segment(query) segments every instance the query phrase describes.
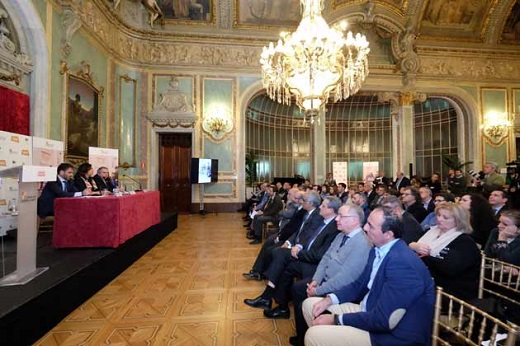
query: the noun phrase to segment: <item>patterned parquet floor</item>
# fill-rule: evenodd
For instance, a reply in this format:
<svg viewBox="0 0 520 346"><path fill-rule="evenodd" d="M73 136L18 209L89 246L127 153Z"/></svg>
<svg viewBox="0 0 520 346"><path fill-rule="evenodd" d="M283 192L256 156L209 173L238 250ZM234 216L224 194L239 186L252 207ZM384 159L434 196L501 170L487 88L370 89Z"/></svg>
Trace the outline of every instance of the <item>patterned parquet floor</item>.
<svg viewBox="0 0 520 346"><path fill-rule="evenodd" d="M261 245L249 245L242 224L241 214L210 214L205 216L195 215L180 215L178 222L178 228L124 272L68 316L35 344L44 346L65 345L181 345L185 346L198 345L247 346L289 345L288 338L294 334L294 320L272 320L264 318L261 310L248 307L242 302L244 298L254 298L263 291L264 282L246 280L241 274L250 269Z"/></svg>

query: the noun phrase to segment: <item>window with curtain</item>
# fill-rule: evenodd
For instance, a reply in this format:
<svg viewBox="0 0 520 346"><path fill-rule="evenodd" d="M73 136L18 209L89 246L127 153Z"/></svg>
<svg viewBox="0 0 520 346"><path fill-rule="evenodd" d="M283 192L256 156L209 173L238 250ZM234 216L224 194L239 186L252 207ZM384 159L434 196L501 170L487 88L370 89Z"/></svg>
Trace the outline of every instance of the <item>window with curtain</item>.
<svg viewBox="0 0 520 346"><path fill-rule="evenodd" d="M435 172L440 173L441 177L447 174L445 167L442 167L442 156L458 156L457 143L458 143L457 128L457 115L456 111L449 101L441 98L428 98L424 103L415 103L414 108L415 130L416 170L417 174L422 177L428 177Z"/></svg>

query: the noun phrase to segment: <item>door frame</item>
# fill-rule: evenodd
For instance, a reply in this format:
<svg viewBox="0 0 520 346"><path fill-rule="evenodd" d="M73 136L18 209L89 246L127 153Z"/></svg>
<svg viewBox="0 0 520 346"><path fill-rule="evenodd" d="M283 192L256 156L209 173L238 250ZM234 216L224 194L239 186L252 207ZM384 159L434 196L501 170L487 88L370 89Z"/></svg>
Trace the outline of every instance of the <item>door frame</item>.
<svg viewBox="0 0 520 346"><path fill-rule="evenodd" d="M148 157L150 158L150 162L148 166L148 185L150 188L150 190L159 190L159 181L158 176L159 168L159 157L160 143L159 139L161 134L184 134L188 133L191 134L191 157L194 157L195 151L195 130L192 128L160 128L152 126L150 132L150 143ZM193 196L194 190L192 187L192 194L191 199L193 204Z"/></svg>

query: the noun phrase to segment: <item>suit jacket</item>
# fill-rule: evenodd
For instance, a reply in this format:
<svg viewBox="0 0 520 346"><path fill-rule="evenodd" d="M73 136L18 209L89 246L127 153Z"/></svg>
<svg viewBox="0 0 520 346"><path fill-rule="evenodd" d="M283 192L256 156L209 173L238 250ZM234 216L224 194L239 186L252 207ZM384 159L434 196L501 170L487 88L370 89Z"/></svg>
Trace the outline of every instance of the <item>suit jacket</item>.
<svg viewBox="0 0 520 346"><path fill-rule="evenodd" d="M309 239L306 243L302 243L303 248L298 254L298 259L303 262L306 262L312 264L318 264L328 249L329 249L330 245L338 233L337 225L335 220L331 220L327 225L321 232L320 234L316 236L315 240ZM322 228L322 225L318 226Z"/></svg>
<svg viewBox="0 0 520 346"><path fill-rule="evenodd" d="M105 189L111 192L113 192L114 186L109 178L107 181L97 174L93 177L93 179L97 186L100 191Z"/></svg>
<svg viewBox="0 0 520 346"><path fill-rule="evenodd" d="M403 233L401 239L408 244L412 242L417 242L424 233L423 229L421 225L415 218L415 217L406 211L402 215L403 229Z"/></svg>
<svg viewBox="0 0 520 346"><path fill-rule="evenodd" d="M498 229L493 229L491 233L485 247L485 254L489 257L498 259L498 260L520 266L520 236L517 236L514 240L509 243L502 241L498 241Z"/></svg>
<svg viewBox="0 0 520 346"><path fill-rule="evenodd" d="M346 203L346 202L348 199L348 193L344 192L345 193L339 194L336 196L341 200L342 204Z"/></svg>
<svg viewBox="0 0 520 346"><path fill-rule="evenodd" d="M406 209L406 211L413 215L415 218L419 223L423 221L426 217L428 214L428 212L421 203L415 202Z"/></svg>
<svg viewBox="0 0 520 346"><path fill-rule="evenodd" d="M432 197L429 202L427 208L424 209L426 209L428 214L434 211L435 211L435 209L434 198ZM423 206L424 208L424 203Z"/></svg>
<svg viewBox="0 0 520 346"><path fill-rule="evenodd" d="M57 181L50 181L46 183L43 189L41 194L38 199L37 204L37 213L41 218L54 215L54 201L56 198L69 197L74 197L75 193L79 192L71 181L66 181L66 191L63 191L61 182L57 177Z"/></svg>
<svg viewBox="0 0 520 346"><path fill-rule="evenodd" d="M308 218L303 223L301 227L297 229L295 233L287 240L293 246L298 243L300 238L305 238L306 233L314 231L315 229L323 224L323 217L319 214L319 210L317 207Z"/></svg>
<svg viewBox="0 0 520 346"><path fill-rule="evenodd" d="M342 246L341 245L344 235L343 233L337 234L334 240L322 258L313 277L318 283L316 290L317 295L324 295L330 292L338 290L342 287L356 280L362 272L367 262L369 253L372 246L364 232L362 230L352 237Z"/></svg>
<svg viewBox="0 0 520 346"><path fill-rule="evenodd" d="M399 183L399 180L397 179L393 182L393 186L398 192L400 188L410 186L411 184L410 179L406 177L403 177Z"/></svg>
<svg viewBox="0 0 520 346"><path fill-rule="evenodd" d="M301 208L301 209L296 211L289 221L285 226L281 227L278 234L279 240L282 244L287 240L301 228L303 221L304 217L307 213L306 209Z"/></svg>
<svg viewBox="0 0 520 346"><path fill-rule="evenodd" d="M405 345L431 345L431 331L435 299L435 292L434 283L428 270L417 255L402 240L398 240L392 247L382 262L374 279L366 304L366 312L349 313L341 315L343 325L349 326L370 332L371 345L390 345L394 346ZM356 281L335 292L340 303L351 302L360 302L369 291L367 287L369 281L376 250L372 249L363 272Z"/></svg>
<svg viewBox="0 0 520 346"><path fill-rule="evenodd" d="M271 202L267 201L265 207L263 211L263 215L266 216L277 216L279 212L283 209L283 204L279 196L275 195Z"/></svg>

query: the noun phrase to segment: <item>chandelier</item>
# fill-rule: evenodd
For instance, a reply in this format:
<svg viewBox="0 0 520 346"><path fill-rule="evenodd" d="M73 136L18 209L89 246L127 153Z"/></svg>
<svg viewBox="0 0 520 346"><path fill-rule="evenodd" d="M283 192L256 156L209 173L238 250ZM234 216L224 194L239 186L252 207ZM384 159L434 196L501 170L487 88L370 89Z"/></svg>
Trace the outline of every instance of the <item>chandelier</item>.
<svg viewBox="0 0 520 346"><path fill-rule="evenodd" d="M292 33L282 32L276 46L271 42L268 47L264 47L260 60L263 78L263 85L269 97L278 102L289 105L293 96L297 105L304 113L304 117L309 116L312 124L320 109L325 107L331 93L335 102L347 98L357 92L368 74L368 62L369 44L365 37L359 33L354 36L350 31L344 38L343 32L346 28L346 22L331 28L322 17L323 0L300 0L303 12L302 19L296 31Z"/></svg>

